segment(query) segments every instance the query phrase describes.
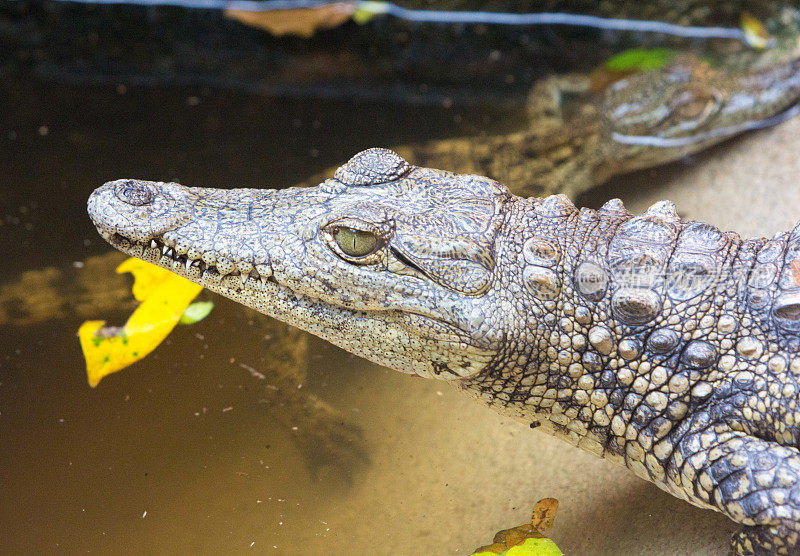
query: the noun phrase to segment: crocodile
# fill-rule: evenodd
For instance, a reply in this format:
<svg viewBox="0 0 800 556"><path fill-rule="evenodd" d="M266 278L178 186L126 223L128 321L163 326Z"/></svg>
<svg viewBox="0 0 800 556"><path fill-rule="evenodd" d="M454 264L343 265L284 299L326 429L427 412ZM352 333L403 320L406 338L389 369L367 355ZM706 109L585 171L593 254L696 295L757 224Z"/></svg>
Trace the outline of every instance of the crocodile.
<svg viewBox="0 0 800 556"><path fill-rule="evenodd" d="M718 511L744 526L732 539L731 550L735 554L797 553L800 543L800 226L769 239L744 239L704 223L681 221L672 202L661 201L639 216L631 215L617 199L597 210L577 209L565 195L522 199L491 178L414 166L388 149L369 149L358 154L317 187L278 190L201 188L129 179L108 182L94 191L88 201L88 212L99 233L115 248L161 266L247 306L305 330L366 359L408 374L444 380L497 410L596 455L623 464L640 477L697 506Z"/></svg>
<svg viewBox="0 0 800 556"><path fill-rule="evenodd" d="M537 196L564 193L571 198L620 174L664 164L698 152L748 130L769 125L794 112L800 99L800 46L795 38L793 47L775 55L785 59L771 63L762 59L756 68L736 72L724 67L713 67L707 62L689 54L678 55L663 67L631 74L622 72L616 73L600 68L591 74L574 73L547 77L534 83L526 102L527 122L523 129L504 134L467 136L396 146L392 149L413 164L484 175L501 182L518 195ZM309 178L308 183L318 183L333 173L334 167Z"/></svg>

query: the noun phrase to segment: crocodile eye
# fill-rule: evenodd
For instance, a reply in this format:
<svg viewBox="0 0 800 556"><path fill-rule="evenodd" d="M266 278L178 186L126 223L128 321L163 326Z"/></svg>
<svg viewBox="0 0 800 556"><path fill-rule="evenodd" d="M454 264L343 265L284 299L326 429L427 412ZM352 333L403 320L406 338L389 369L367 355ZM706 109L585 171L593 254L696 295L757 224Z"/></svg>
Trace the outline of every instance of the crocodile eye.
<svg viewBox="0 0 800 556"><path fill-rule="evenodd" d="M706 113L713 109L712 100L701 98L685 98L677 102L674 108L674 113L677 118L684 120L698 120Z"/></svg>
<svg viewBox="0 0 800 556"><path fill-rule="evenodd" d="M675 96L670 105L674 124L677 128L686 129L692 129L702 125L718 112L721 106L720 94L714 91L692 90L687 90Z"/></svg>
<svg viewBox="0 0 800 556"><path fill-rule="evenodd" d="M336 243L343 253L351 257L356 258L365 257L375 252L379 246L380 240L376 234L369 232L347 227L341 226L335 229L332 234Z"/></svg>

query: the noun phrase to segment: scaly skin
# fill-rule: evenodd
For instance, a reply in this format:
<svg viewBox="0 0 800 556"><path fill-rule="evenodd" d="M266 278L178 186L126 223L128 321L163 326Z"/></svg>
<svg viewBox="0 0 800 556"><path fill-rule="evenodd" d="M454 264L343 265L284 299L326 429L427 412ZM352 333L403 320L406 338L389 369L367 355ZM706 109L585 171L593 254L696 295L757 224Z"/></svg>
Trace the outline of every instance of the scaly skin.
<svg viewBox="0 0 800 556"><path fill-rule="evenodd" d="M662 201L635 218L615 199L598 211L577 209L562 195L533 200L512 196L504 186L487 178L411 166L390 150L372 149L357 155L318 188L271 190L189 188L173 183L120 180L100 186L88 200L89 214L102 236L118 249L168 268L236 301L311 332L365 358L403 372L447 380L503 412L602 457L617 461L661 488L700 507L716 509L745 526L732 540L734 553L794 553L800 548L800 383L800 227L770 239L745 240L702 223L680 221L671 202Z"/></svg>
<svg viewBox="0 0 800 556"><path fill-rule="evenodd" d="M786 60L788 53L783 51L784 61L746 72L732 73L723 68L714 68L690 55L679 56L665 67L628 76L606 76L598 89L596 76L576 74L542 79L532 88L528 101L528 120L524 130L502 135L463 137L395 147L396 152L414 164L488 176L505 184L514 193L525 196L541 196L562 193L572 197L616 175L663 164L700 151L742 132L744 124L765 119L785 111L800 100L800 59ZM670 141L677 139L687 139L686 144L675 146L630 144L642 138ZM330 169L310 179L310 183L317 183L332 173ZM800 54L795 37L793 55Z"/></svg>

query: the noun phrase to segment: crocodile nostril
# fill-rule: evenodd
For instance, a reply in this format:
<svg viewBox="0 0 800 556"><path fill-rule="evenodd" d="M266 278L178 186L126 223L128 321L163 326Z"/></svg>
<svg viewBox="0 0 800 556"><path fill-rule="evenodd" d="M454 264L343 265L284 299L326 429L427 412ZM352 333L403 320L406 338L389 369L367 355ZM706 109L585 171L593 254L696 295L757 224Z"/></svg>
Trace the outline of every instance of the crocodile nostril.
<svg viewBox="0 0 800 556"><path fill-rule="evenodd" d="M117 183L115 189L116 196L121 200L128 204L136 206L143 206L151 203L155 196L155 192L152 187L144 183L133 180L122 180Z"/></svg>

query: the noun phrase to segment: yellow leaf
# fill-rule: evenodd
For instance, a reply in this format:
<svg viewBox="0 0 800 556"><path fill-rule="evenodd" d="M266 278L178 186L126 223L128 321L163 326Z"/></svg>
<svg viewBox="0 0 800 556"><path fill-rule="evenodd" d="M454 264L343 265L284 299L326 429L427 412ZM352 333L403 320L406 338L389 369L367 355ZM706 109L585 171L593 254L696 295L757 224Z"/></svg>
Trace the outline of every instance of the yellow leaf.
<svg viewBox="0 0 800 556"><path fill-rule="evenodd" d="M764 49L768 47L773 40L763 23L745 11L741 16L740 23L741 30L743 31L748 45L756 49Z"/></svg>
<svg viewBox="0 0 800 556"><path fill-rule="evenodd" d="M505 553L505 556L563 556L563 554L557 546L552 540L545 538L529 538L519 545L511 548Z"/></svg>
<svg viewBox="0 0 800 556"><path fill-rule="evenodd" d="M389 4L385 2L373 1L363 1L358 3L352 17L354 22L360 25L365 25L378 15L384 14L389 11Z"/></svg>
<svg viewBox="0 0 800 556"><path fill-rule="evenodd" d="M487 547L478 552L473 553L472 556L563 556L563 554L557 546L552 540L545 538L527 538L519 544L505 550L499 545Z"/></svg>
<svg viewBox="0 0 800 556"><path fill-rule="evenodd" d="M133 295L141 303L122 328L104 327L105 321L88 321L82 324L78 331L81 347L86 361L87 377L90 386L95 387L104 376L118 371L143 358L155 349L167 336L179 321L186 308L202 289L199 285L159 267L138 259L131 258L118 265L117 273L130 272L134 277Z"/></svg>

